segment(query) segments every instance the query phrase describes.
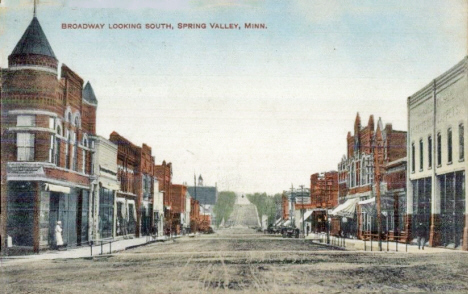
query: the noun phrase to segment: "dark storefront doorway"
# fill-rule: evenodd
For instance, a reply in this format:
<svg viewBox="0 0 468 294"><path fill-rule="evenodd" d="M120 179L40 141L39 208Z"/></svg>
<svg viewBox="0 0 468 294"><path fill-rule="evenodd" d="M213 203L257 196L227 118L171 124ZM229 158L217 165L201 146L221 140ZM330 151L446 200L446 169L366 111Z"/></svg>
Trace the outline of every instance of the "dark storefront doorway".
<svg viewBox="0 0 468 294"><path fill-rule="evenodd" d="M69 194L57 192L50 192L49 234L49 245L55 246L55 227L58 221L62 221L62 236L64 244L71 246L84 245L88 240L88 226L89 204L89 192L85 190L71 189Z"/></svg>
<svg viewBox="0 0 468 294"><path fill-rule="evenodd" d="M13 246L33 246L34 226L34 210L37 182L10 182L8 185L7 228L7 234L12 237Z"/></svg>
<svg viewBox="0 0 468 294"><path fill-rule="evenodd" d="M421 223L427 228L426 240L429 240L430 227L431 223L431 200L432 182L431 178L424 178L418 180L412 181L413 187L413 213L414 217L412 227L412 231L415 232L418 227L419 223Z"/></svg>
<svg viewBox="0 0 468 294"><path fill-rule="evenodd" d="M440 176L438 178L440 185L441 209L441 231L442 245L444 246L457 247L462 245L463 232L465 217L464 219L465 205L465 172L461 171L462 172L451 173Z"/></svg>

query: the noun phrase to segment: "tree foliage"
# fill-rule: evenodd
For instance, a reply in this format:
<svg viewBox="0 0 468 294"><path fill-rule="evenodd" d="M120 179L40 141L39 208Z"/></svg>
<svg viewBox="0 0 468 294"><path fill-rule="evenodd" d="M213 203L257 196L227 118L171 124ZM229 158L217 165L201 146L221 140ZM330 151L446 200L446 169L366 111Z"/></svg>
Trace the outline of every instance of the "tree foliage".
<svg viewBox="0 0 468 294"><path fill-rule="evenodd" d="M218 227L221 223L223 219L226 221L228 220L230 216L233 211L234 205L236 200L236 196L235 192L229 191L221 191L218 195L217 201L213 209L216 216L215 225Z"/></svg>
<svg viewBox="0 0 468 294"><path fill-rule="evenodd" d="M269 195L265 193L256 193L252 194L247 194L246 196L249 201L256 206L260 219L262 215L267 215L268 219L268 225L274 224L275 221L278 216L277 214L278 212L277 208L281 206L281 194Z"/></svg>

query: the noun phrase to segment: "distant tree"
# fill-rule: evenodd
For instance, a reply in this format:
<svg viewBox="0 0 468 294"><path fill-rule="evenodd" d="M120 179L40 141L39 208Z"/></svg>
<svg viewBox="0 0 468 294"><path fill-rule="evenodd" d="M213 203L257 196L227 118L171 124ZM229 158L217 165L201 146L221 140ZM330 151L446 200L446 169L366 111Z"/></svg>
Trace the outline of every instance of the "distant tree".
<svg viewBox="0 0 468 294"><path fill-rule="evenodd" d="M277 216L277 203L281 203L281 194L269 195L265 193L256 193L252 194L247 194L246 196L249 201L256 206L260 218L263 215L267 215L268 219L268 225L274 224Z"/></svg>
<svg viewBox="0 0 468 294"><path fill-rule="evenodd" d="M222 191L220 192L219 192L217 201L213 209L216 216L215 224L218 228L220 224L221 224L222 220L228 221L229 218L233 210L236 198L236 196L235 192L229 191Z"/></svg>

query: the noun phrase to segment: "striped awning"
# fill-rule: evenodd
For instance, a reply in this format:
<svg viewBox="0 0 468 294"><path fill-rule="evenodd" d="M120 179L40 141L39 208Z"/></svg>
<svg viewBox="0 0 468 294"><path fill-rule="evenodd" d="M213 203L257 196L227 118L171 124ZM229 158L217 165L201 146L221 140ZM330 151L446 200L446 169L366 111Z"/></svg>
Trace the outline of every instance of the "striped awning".
<svg viewBox="0 0 468 294"><path fill-rule="evenodd" d="M351 218L354 217L356 207L357 202L358 204L359 198L352 198L354 199L349 199L345 202L334 209L330 214L334 215Z"/></svg>

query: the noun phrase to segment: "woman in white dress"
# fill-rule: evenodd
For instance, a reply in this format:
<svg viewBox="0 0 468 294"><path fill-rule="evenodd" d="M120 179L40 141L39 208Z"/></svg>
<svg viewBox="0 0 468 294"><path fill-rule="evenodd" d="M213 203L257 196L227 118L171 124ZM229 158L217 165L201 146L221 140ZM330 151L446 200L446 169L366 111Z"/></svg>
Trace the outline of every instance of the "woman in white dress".
<svg viewBox="0 0 468 294"><path fill-rule="evenodd" d="M55 229L55 237L57 249L61 246L63 245L62 233L61 222L62 221L57 221L57 223Z"/></svg>

